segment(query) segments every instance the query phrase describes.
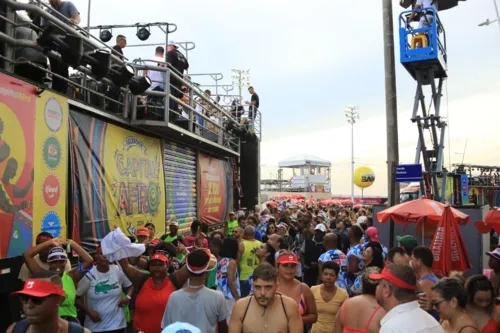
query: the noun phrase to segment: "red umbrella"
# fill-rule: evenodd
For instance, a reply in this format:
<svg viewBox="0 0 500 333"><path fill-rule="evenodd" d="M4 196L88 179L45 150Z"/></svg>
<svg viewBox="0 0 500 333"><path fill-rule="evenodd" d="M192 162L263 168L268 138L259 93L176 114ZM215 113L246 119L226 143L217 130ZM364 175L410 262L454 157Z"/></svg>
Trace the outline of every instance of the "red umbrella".
<svg viewBox="0 0 500 333"><path fill-rule="evenodd" d="M443 203L424 198L419 199L403 203L389 208L377 213L376 218L379 223L384 223L391 219L398 223L407 224L418 224L417 229L417 233L427 237L432 237L441 218L444 212L445 206ZM467 224L470 220L470 216L453 208L450 209L454 218L458 224L463 225Z"/></svg>
<svg viewBox="0 0 500 333"><path fill-rule="evenodd" d="M409 224L419 223L423 220L436 225L439 223L444 212L445 204L425 198L422 198L407 202L391 207L376 214L377 221L384 223L391 219L398 223ZM470 220L470 216L456 209L450 207L453 216L459 225L466 225Z"/></svg>
<svg viewBox="0 0 500 333"><path fill-rule="evenodd" d="M484 219L484 221L478 221L474 223L474 225L478 231L484 234L488 233L493 229L498 233L500 233L500 209L496 208L492 208L486 215Z"/></svg>
<svg viewBox="0 0 500 333"><path fill-rule="evenodd" d="M353 201L349 199L344 199L346 200L342 200L341 202L343 205L347 205L349 206L353 205Z"/></svg>
<svg viewBox="0 0 500 333"><path fill-rule="evenodd" d="M278 208L279 204L277 202L271 201L269 201L265 203L265 205L269 205L271 207L275 209Z"/></svg>
<svg viewBox="0 0 500 333"><path fill-rule="evenodd" d="M441 220L438 225L436 233L434 235L430 248L433 252L434 260L432 268L438 276L446 276L452 271L458 270L463 272L472 267L464 241L454 213L451 207L447 206L444 210Z"/></svg>
<svg viewBox="0 0 500 333"><path fill-rule="evenodd" d="M353 207L353 208L358 209L362 208L364 206L361 204L355 204Z"/></svg>

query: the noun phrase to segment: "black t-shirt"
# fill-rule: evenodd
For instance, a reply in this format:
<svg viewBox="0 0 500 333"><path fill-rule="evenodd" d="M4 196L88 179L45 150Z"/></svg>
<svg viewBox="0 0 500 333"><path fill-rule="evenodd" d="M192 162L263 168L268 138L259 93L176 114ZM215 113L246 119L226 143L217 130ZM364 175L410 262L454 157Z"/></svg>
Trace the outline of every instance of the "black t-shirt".
<svg viewBox="0 0 500 333"><path fill-rule="evenodd" d="M254 105L256 109L259 109L259 95L258 97L257 93L253 93L255 94L252 94L251 98L251 102L254 102L255 100L255 105Z"/></svg>
<svg viewBox="0 0 500 333"><path fill-rule="evenodd" d="M167 62L171 64L177 71L179 73L175 73L182 76L184 72L184 71L189 69L189 65L188 61L183 54L179 51L175 49L170 51L167 54ZM180 86L180 82L172 76L171 77L171 84L176 86Z"/></svg>
<svg viewBox="0 0 500 333"><path fill-rule="evenodd" d="M118 44L114 46L113 49L122 55L120 58L123 59L123 52L121 47Z"/></svg>

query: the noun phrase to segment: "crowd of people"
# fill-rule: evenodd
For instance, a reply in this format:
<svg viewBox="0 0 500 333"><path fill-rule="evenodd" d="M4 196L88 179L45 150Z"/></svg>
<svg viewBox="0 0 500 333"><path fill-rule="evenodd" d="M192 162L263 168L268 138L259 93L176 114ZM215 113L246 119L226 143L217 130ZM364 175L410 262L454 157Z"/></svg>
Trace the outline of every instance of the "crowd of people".
<svg viewBox="0 0 500 333"><path fill-rule="evenodd" d="M130 246L143 245L140 252L134 254L125 247L121 250L129 254L119 259L103 254L116 245L105 239L92 255L72 240L60 240L45 232L38 235L35 246L24 254L25 262L18 277L26 282L23 290L17 292L22 303L25 319L11 326L8 333L30 328L30 332L72 332L81 325L88 331L120 333L131 332L155 333L168 332L171 326L191 325L201 332L308 332L318 333L369 332L412 332L491 333L500 331L499 291L500 279L500 247L488 253L490 270L465 278L461 272L455 272L449 276L437 276L432 272L433 253L427 246L419 245L415 237L410 235L397 236L397 246L388 250L379 240L377 230L372 224L370 209L291 207L281 211L256 207L254 211L231 213L223 229L208 233L208 224L196 221L191 224L191 233L184 237L178 233L179 224L171 220L164 235L151 224L138 228L136 234L125 239ZM68 252L78 255L78 264L70 266Z"/></svg>

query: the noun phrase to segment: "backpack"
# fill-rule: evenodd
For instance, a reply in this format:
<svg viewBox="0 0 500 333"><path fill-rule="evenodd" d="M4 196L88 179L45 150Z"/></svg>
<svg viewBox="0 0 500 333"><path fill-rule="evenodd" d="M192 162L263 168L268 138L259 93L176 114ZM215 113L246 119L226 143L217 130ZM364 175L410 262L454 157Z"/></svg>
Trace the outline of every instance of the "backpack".
<svg viewBox="0 0 500 333"><path fill-rule="evenodd" d="M17 322L13 329L12 333L26 333L30 327L30 323L26 320L22 320L22 321ZM83 327L77 324L72 322L68 322L69 326L68 332L71 333L83 333L84 331Z"/></svg>

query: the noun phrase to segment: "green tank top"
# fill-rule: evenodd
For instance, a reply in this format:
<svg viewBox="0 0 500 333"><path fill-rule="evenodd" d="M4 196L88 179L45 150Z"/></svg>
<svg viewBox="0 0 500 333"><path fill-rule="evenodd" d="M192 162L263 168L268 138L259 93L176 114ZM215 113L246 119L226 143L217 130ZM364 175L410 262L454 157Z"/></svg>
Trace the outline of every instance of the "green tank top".
<svg viewBox="0 0 500 333"><path fill-rule="evenodd" d="M167 235L167 237L165 237L163 241L169 243L170 243L177 239L178 237L178 235L173 236Z"/></svg>
<svg viewBox="0 0 500 333"><path fill-rule="evenodd" d="M65 272L64 272L62 277L63 289L65 292L66 299L59 308L58 312L59 316L67 316L77 318L77 312L75 304L76 294L76 290L74 282L72 278Z"/></svg>
<svg viewBox="0 0 500 333"><path fill-rule="evenodd" d="M257 240L252 241L242 240L245 248L240 260L240 280L244 281L248 280L249 276L253 273L254 269L259 265L259 260L256 255L256 251L258 247L263 243Z"/></svg>
<svg viewBox="0 0 500 333"><path fill-rule="evenodd" d="M232 221L228 221L227 226L228 236L231 236L234 229L238 227L239 225L238 226L238 221L236 220Z"/></svg>

